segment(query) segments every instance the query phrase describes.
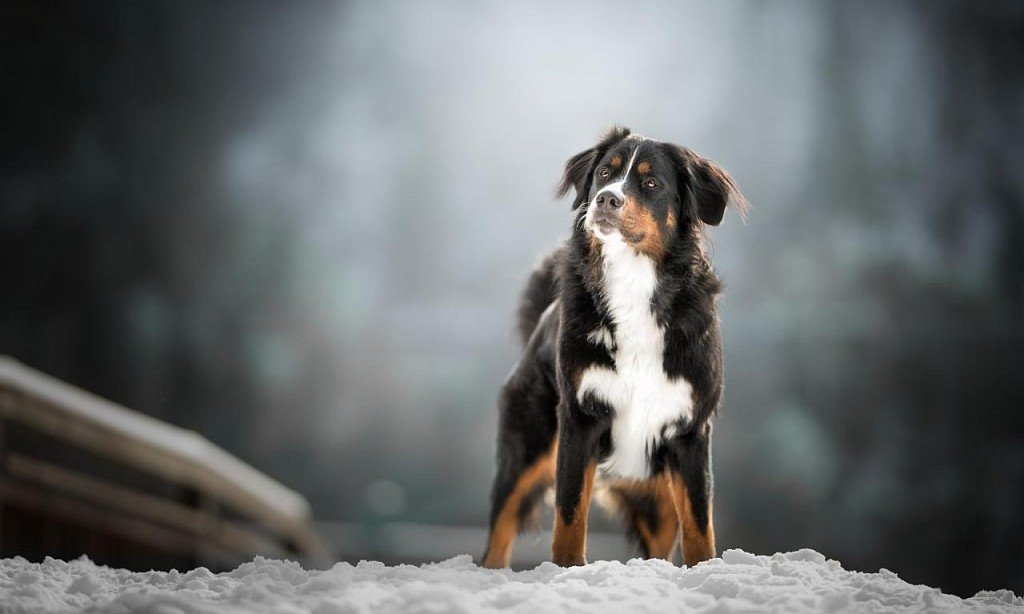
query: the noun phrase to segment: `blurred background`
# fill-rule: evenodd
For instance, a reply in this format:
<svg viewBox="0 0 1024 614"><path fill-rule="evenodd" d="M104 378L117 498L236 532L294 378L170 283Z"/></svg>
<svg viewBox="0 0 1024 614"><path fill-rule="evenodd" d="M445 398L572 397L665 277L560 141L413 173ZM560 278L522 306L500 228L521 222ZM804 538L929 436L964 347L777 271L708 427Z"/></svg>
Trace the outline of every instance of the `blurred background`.
<svg viewBox="0 0 1024 614"><path fill-rule="evenodd" d="M727 367L725 402L714 432L719 547L769 553L810 546L858 570L892 569L906 579L967 596L982 588L1024 590L1024 9L1019 2L650 2L646 3L194 2L43 3L7 0L0 10L0 353L171 424L191 429L306 496L339 558L414 562L482 552L495 445L497 390L518 356L511 321L518 291L536 260L568 234L570 207L551 196L563 162L613 123L692 148L729 168L754 207L746 226L732 215L713 233L716 268L729 287L721 304ZM599 521L594 542L602 555L629 556L614 521ZM524 537L523 565L547 555L544 532Z"/></svg>

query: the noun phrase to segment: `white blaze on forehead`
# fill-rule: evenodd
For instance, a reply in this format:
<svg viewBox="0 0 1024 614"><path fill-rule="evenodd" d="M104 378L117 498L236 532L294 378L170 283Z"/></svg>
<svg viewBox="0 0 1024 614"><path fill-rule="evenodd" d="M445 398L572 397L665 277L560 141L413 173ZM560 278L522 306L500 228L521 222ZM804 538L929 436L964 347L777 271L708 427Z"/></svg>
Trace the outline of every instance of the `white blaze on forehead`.
<svg viewBox="0 0 1024 614"><path fill-rule="evenodd" d="M610 192L621 199L624 199L623 187L629 176L631 170L643 141L641 141L634 150L626 167L623 175L621 179L613 183L608 184L597 193Z"/></svg>
<svg viewBox="0 0 1024 614"><path fill-rule="evenodd" d="M609 184L597 192L597 194L609 192L616 196L623 203L625 199L623 187L629 177L632 168L644 140L641 140L637 145L632 154L623 174L622 178L615 182ZM603 240L607 235L599 229L595 228L594 223L594 216L595 208L592 200L587 207L587 211L583 219L585 227L591 231L594 235Z"/></svg>

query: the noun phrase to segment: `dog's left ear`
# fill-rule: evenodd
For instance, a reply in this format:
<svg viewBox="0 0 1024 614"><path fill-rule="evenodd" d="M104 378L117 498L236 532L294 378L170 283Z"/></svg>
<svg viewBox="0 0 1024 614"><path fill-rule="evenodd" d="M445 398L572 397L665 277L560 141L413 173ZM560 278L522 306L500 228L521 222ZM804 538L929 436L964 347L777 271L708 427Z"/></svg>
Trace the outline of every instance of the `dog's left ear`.
<svg viewBox="0 0 1024 614"><path fill-rule="evenodd" d="M680 185L686 186L685 198L690 200L698 218L707 225L718 226L724 217L726 207L731 200L741 216L745 218L748 203L731 176L717 163L702 157L688 149L680 147L678 152L680 157Z"/></svg>

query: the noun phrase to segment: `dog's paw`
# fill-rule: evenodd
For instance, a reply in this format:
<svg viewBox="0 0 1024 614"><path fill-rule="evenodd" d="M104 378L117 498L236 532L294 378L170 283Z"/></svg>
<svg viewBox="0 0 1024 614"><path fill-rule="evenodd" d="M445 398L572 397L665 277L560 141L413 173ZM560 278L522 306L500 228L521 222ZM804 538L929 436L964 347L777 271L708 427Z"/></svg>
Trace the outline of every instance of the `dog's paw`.
<svg viewBox="0 0 1024 614"><path fill-rule="evenodd" d="M562 567L585 566L587 562L584 556L557 556L552 559L554 563Z"/></svg>

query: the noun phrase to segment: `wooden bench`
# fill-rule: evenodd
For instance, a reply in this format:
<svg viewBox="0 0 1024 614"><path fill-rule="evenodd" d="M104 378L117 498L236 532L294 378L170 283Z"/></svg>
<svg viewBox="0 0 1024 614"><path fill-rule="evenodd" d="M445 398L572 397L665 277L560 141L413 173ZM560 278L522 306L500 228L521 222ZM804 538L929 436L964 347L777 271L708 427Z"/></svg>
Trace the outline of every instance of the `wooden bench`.
<svg viewBox="0 0 1024 614"><path fill-rule="evenodd" d="M95 396L29 368L8 357L0 356L0 557L20 556L39 561L45 556L67 559L85 554L98 563L138 570L205 567L215 570L229 569L258 555L296 560L316 567L330 561L322 541L310 526L310 509L305 499L199 436Z"/></svg>

